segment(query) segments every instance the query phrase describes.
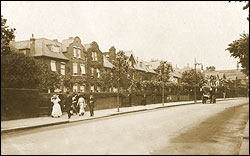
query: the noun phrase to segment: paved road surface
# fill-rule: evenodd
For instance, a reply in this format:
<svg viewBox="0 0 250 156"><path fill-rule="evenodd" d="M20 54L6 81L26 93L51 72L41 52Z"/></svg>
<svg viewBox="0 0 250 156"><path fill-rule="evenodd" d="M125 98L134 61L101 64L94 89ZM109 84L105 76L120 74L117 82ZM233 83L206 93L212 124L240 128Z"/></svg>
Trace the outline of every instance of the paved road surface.
<svg viewBox="0 0 250 156"><path fill-rule="evenodd" d="M85 121L62 125L53 126L1 135L1 154L105 154L195 154L238 154L239 152L241 141L239 136L242 132L249 117L249 98L219 102L216 104L199 104L176 107L172 107L148 111L128 114L90 121Z"/></svg>

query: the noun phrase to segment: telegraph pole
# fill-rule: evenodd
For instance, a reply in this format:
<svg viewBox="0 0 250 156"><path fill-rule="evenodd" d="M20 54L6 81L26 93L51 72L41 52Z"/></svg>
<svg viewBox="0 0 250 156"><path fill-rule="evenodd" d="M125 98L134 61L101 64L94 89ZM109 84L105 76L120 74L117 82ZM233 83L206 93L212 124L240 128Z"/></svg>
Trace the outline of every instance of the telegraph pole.
<svg viewBox="0 0 250 156"><path fill-rule="evenodd" d="M203 69L202 63L197 63L195 58L194 63L195 77L194 91L194 103L196 104L197 103L197 99L196 90L197 80L196 67L197 65L201 65L202 71Z"/></svg>

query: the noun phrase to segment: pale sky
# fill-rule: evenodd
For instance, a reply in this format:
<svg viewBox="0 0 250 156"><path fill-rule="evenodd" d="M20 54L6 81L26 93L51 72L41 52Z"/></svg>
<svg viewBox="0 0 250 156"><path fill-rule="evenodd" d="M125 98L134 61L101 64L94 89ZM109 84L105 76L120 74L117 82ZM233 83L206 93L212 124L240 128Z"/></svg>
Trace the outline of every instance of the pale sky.
<svg viewBox="0 0 250 156"><path fill-rule="evenodd" d="M239 34L244 32L249 33L249 21L247 21L248 11L242 9L245 3L221 1L202 1L198 2L194 1L116 1L76 1L72 2L62 1L36 1L32 2L28 1L24 2L5 1L1 1L1 15L7 19L7 24L12 28L16 28L16 41L27 40L34 34L35 38L40 38L57 39L60 41L69 37L79 36L83 44L90 43L93 41L97 42L101 51L107 52L112 45L118 50L132 50L135 56L146 61L153 59L165 60L171 62L181 68L189 64L192 68L195 60L202 63L204 67L214 65L218 70L225 69L236 69L236 59L230 56L229 52L225 50L232 41L240 38Z"/></svg>

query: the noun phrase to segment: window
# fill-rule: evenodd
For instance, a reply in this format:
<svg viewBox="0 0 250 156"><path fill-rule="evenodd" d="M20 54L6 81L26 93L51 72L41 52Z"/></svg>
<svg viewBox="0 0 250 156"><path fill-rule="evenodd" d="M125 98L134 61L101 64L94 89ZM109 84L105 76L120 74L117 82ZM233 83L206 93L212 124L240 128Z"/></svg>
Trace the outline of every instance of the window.
<svg viewBox="0 0 250 156"><path fill-rule="evenodd" d="M64 85L63 90L63 92L67 92L67 89Z"/></svg>
<svg viewBox="0 0 250 156"><path fill-rule="evenodd" d="M92 61L97 61L97 52L92 52Z"/></svg>
<svg viewBox="0 0 250 156"><path fill-rule="evenodd" d="M73 57L77 57L77 53L76 50L77 50L74 46L73 51Z"/></svg>
<svg viewBox="0 0 250 156"><path fill-rule="evenodd" d="M73 63L73 75L77 75L78 71L77 73L77 63Z"/></svg>
<svg viewBox="0 0 250 156"><path fill-rule="evenodd" d="M90 89L93 93L94 91L94 85L91 85Z"/></svg>
<svg viewBox="0 0 250 156"><path fill-rule="evenodd" d="M65 64L61 64L61 74L64 75L65 75Z"/></svg>
<svg viewBox="0 0 250 156"><path fill-rule="evenodd" d="M73 87L73 92L77 92L78 90L78 86L75 84Z"/></svg>
<svg viewBox="0 0 250 156"><path fill-rule="evenodd" d="M85 85L81 85L83 86L80 86L80 90L81 92L85 92Z"/></svg>
<svg viewBox="0 0 250 156"><path fill-rule="evenodd" d="M59 47L57 47L53 45L52 47L51 45L51 51L54 52L59 52Z"/></svg>
<svg viewBox="0 0 250 156"><path fill-rule="evenodd" d="M91 67L91 76L94 76L94 69L95 68Z"/></svg>
<svg viewBox="0 0 250 156"><path fill-rule="evenodd" d="M97 92L101 92L101 90L100 86L97 86Z"/></svg>
<svg viewBox="0 0 250 156"><path fill-rule="evenodd" d="M85 69L85 65L84 64L80 64L81 73L84 74L86 74Z"/></svg>
<svg viewBox="0 0 250 156"><path fill-rule="evenodd" d="M52 60L51 61L51 69L52 71L56 71L56 61Z"/></svg>
<svg viewBox="0 0 250 156"><path fill-rule="evenodd" d="M97 67L96 71L97 73L97 78L100 78L100 71Z"/></svg>
<svg viewBox="0 0 250 156"><path fill-rule="evenodd" d="M77 49L78 51L78 58L81 58L81 49Z"/></svg>

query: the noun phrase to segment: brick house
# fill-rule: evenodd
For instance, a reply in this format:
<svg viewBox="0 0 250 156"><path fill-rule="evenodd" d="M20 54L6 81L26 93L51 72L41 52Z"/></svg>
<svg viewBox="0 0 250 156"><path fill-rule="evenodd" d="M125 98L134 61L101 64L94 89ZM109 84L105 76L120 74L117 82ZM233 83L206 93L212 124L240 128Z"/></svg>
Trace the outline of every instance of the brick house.
<svg viewBox="0 0 250 156"><path fill-rule="evenodd" d="M55 72L57 72L65 76L67 64L69 60L69 59L64 56L62 52L62 45L56 40L51 40L44 38L37 38L36 40L32 34L32 38L31 36L30 40L20 41L14 42L16 41L12 41L11 40L10 45L16 48L19 52L31 57L33 57L40 60L46 64L47 64L50 69ZM61 89L66 90L64 89L66 88L63 89L63 85Z"/></svg>
<svg viewBox="0 0 250 156"><path fill-rule="evenodd" d="M86 92L88 88L88 75L89 73L87 71L87 53L85 49L85 48L81 42L81 40L77 35L75 38L71 37L62 41L62 51L65 56L69 59L68 65L70 73L72 76L72 82L73 80L72 88L69 89L70 90L72 89L73 92Z"/></svg>
<svg viewBox="0 0 250 156"><path fill-rule="evenodd" d="M103 68L103 55L100 49L99 48L98 44L94 41L93 42L89 44L85 44L83 45L87 53L87 64L88 66L86 70L89 75L87 78L87 80L89 87L89 91L92 92L100 92L102 91L101 82L100 77L101 79Z"/></svg>

